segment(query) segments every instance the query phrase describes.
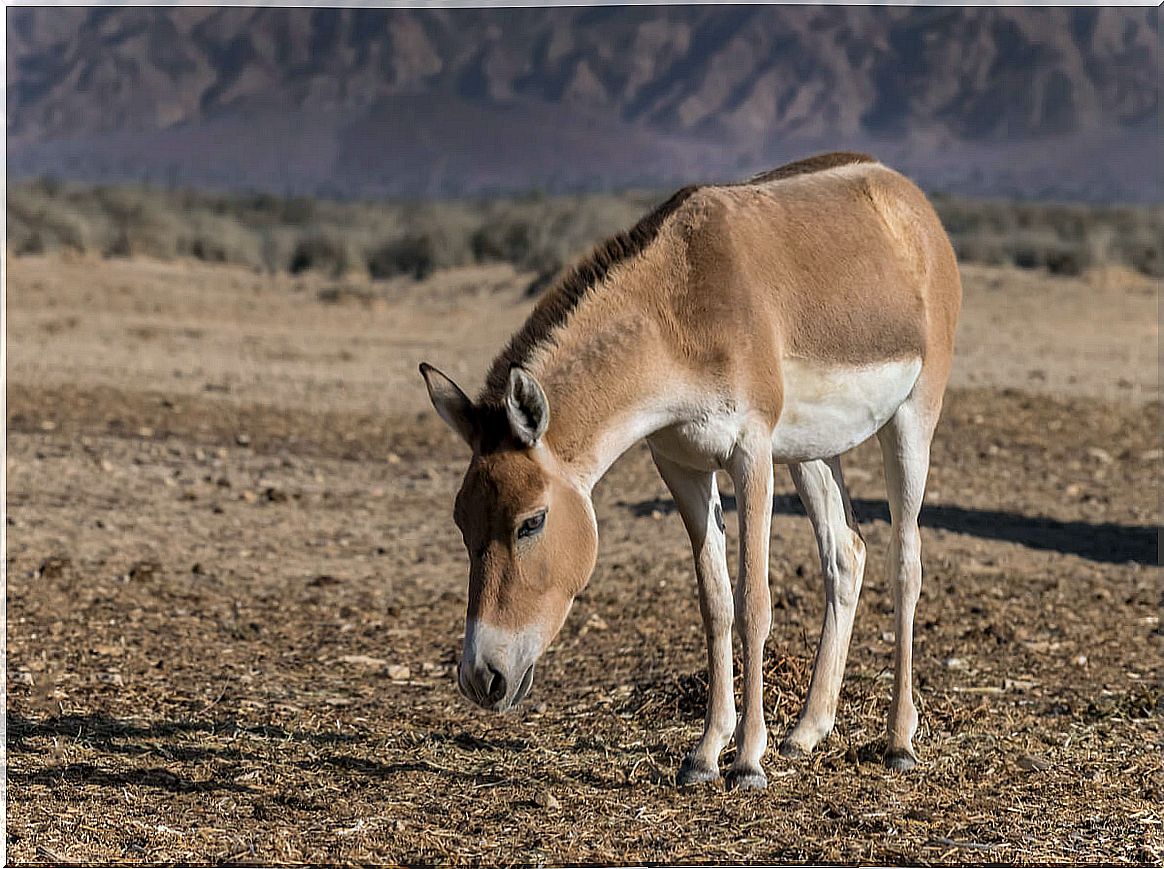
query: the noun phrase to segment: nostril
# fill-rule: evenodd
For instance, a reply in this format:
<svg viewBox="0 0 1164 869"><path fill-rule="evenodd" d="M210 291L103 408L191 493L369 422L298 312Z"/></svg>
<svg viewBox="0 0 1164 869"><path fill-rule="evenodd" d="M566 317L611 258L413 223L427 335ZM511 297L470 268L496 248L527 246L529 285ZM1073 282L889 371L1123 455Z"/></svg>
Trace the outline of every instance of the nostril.
<svg viewBox="0 0 1164 869"><path fill-rule="evenodd" d="M491 665L487 665L490 676L486 690L486 701L489 703L495 703L504 697L506 692L506 681L504 676L498 669Z"/></svg>

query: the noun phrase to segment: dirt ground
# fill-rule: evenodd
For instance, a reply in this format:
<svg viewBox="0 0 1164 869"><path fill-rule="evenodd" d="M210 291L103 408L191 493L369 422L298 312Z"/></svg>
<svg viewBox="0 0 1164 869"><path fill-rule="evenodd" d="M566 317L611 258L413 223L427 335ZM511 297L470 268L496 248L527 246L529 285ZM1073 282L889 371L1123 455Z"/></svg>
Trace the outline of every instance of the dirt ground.
<svg viewBox="0 0 1164 869"><path fill-rule="evenodd" d="M880 765L890 681L891 601L883 571L888 525L877 449L863 445L845 463L871 554L835 733L810 760L793 762L768 751L769 790L758 794L672 787L679 760L700 733L705 687L702 635L686 536L643 447L626 454L595 492L602 544L598 567L518 711L497 717L474 709L456 693L452 669L463 624L466 558L449 514L467 455L429 409L415 365L425 358L475 390L490 357L526 314L525 278L503 267L442 274L422 285L261 276L228 267L54 258L7 260L7 856L10 863L564 863L745 862L1159 864L1164 858L1161 579L1158 563L1160 444L1157 287L1118 270L1067 280L1011 270L968 267L958 366L936 441L923 532L925 578L915 647L921 764L903 775ZM790 725L803 698L823 606L812 537L786 474L778 475L771 563L775 617L768 658L769 720L775 744Z"/></svg>

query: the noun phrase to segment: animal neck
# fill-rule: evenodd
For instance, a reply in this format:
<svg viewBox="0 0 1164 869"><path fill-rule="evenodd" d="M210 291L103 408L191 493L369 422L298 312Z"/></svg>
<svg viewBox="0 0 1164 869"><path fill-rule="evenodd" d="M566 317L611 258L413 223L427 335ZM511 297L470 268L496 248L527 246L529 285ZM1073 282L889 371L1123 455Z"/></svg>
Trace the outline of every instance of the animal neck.
<svg viewBox="0 0 1164 869"><path fill-rule="evenodd" d="M676 388L665 361L670 355L652 318L625 305L626 295L618 296L619 304L596 304L582 308L533 361L531 370L546 392L552 416L544 439L565 473L587 494L621 454L642 438L677 421L680 415Z"/></svg>

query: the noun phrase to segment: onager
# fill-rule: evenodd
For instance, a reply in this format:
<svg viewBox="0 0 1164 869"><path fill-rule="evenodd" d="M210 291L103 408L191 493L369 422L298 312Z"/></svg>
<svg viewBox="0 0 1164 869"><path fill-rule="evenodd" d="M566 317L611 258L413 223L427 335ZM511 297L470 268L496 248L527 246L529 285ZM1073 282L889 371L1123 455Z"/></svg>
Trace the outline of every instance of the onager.
<svg viewBox="0 0 1164 869"><path fill-rule="evenodd" d="M863 154L831 153L792 163L739 184L684 188L625 233L602 244L547 293L492 366L476 403L427 363L420 367L436 412L472 447L472 456L453 513L470 558L466 631L457 680L464 695L485 708L505 711L528 694L536 660L555 636L595 566L598 539L591 489L621 454L644 437L690 535L708 651L708 701L703 736L686 756L677 777L680 785L719 778L719 756L734 736L735 751L726 786L762 789L768 781L761 765L768 739L763 703L763 649L772 622L768 578L774 463L786 464L815 531L823 571L826 608L806 704L779 749L784 756L807 755L832 730L867 553L846 492L839 456L875 434L881 443L892 523L888 562L895 610L894 683L888 714L887 766L904 771L917 761L912 742L918 723L911 682L913 626L921 581L919 518L934 431L951 362L961 291L954 253L938 218L922 192L907 179ZM733 592L728 572L716 470L729 474L738 499L739 575ZM733 685L732 624L742 643L743 689L738 722Z"/></svg>

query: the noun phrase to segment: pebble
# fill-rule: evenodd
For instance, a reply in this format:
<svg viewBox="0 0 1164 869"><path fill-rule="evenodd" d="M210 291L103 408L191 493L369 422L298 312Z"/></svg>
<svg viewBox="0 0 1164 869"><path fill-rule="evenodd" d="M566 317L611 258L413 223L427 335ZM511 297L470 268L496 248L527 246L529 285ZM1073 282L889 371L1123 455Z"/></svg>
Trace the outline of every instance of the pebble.
<svg viewBox="0 0 1164 869"><path fill-rule="evenodd" d="M385 666L388 662L383 659L361 654L341 656L338 660L343 663L347 664L377 668ZM402 678L407 678L407 674Z"/></svg>
<svg viewBox="0 0 1164 869"><path fill-rule="evenodd" d="M1042 756L1030 754L1023 754L1017 760L1017 764L1019 768L1025 771L1044 771L1049 769L1052 765L1051 761L1047 758Z"/></svg>
<svg viewBox="0 0 1164 869"><path fill-rule="evenodd" d="M537 805L542 808L552 810L556 810L560 808L560 803L550 792L543 792L537 795L536 801Z"/></svg>
<svg viewBox="0 0 1164 869"><path fill-rule="evenodd" d="M405 681L409 680L411 673L410 668L406 665L401 665L389 665L387 668L387 674L389 678L395 681Z"/></svg>

